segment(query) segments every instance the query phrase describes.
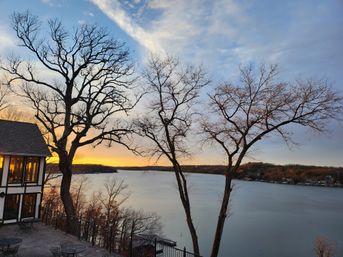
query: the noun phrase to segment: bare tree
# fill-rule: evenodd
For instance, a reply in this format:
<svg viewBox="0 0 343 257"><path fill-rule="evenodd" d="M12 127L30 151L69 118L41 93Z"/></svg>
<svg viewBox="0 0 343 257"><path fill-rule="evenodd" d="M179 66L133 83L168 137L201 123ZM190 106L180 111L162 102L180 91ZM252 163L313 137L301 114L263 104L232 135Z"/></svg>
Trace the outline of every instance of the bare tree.
<svg viewBox="0 0 343 257"><path fill-rule="evenodd" d="M286 125L296 124L313 129L319 132L323 131L328 120L336 117L342 110L342 98L332 91L325 80L299 80L292 84L277 81L277 66L273 65L268 68L262 65L257 75L251 65L240 69L240 85L226 83L218 86L213 93L209 95L209 107L211 111L201 124L202 129L206 136L206 140L216 143L224 150L227 162L227 167L224 175L225 183L222 201L217 223L215 235L212 248L211 257L217 257L225 221L227 215L228 205L232 188L232 180L249 149L258 142L269 135L274 134L281 136L287 143L291 142L291 133L286 129Z"/></svg>
<svg viewBox="0 0 343 257"><path fill-rule="evenodd" d="M82 175L77 177L77 181L73 182L73 185L71 190L72 194L72 197L74 201L74 205L76 210L76 215L78 218L82 216L87 200L84 191L85 191L85 187L87 187L89 183L88 178L89 177L83 176ZM56 178L57 177L53 178L56 179ZM49 173L48 176L50 175Z"/></svg>
<svg viewBox="0 0 343 257"><path fill-rule="evenodd" d="M196 113L193 107L199 95L199 90L209 83L203 70L192 66L182 67L182 65L177 59L169 57L162 59L156 57L152 57L144 74L144 77L148 86L147 90L150 96L147 115L135 121L138 134L150 140L151 144L146 148L149 155L157 157L157 160L162 157L167 158L173 167L178 187L180 197L186 216L187 224L191 235L194 251L196 255L200 255L197 232L192 219L191 210L191 205L188 191L187 180L180 164L180 160L189 154L189 150L186 145L186 138L190 130L194 116Z"/></svg>
<svg viewBox="0 0 343 257"><path fill-rule="evenodd" d="M21 82L21 95L31 102L35 111L35 117L47 133L49 147L59 158L59 168L63 175L61 183L61 196L66 213L70 230L73 224L72 218L76 213L70 193L70 189L72 174L72 163L77 150L81 147L88 145L96 146L105 142L110 146L114 142L130 147L122 141L131 131L130 127L121 118L133 108L139 97L132 101L132 81L133 67L129 57L129 53L124 44L114 39L102 28L92 25L81 25L72 32L67 31L58 20L50 20L48 24L49 29L48 38L41 38L42 28L38 18L28 13L14 13L12 17L12 24L22 47L26 48L35 58L40 65L39 69L31 62L24 61L16 57L9 58L8 65L0 67L11 76L7 84L12 87ZM49 76L40 76L39 71L47 71Z"/></svg>
<svg viewBox="0 0 343 257"><path fill-rule="evenodd" d="M7 105L6 108L2 109L0 114L0 118L3 119L15 121L30 122L34 119L34 115L31 113L24 111L20 110L16 107L12 105Z"/></svg>
<svg viewBox="0 0 343 257"><path fill-rule="evenodd" d="M333 257L336 251L336 246L335 242L333 242L327 239L322 237L318 237L315 242L315 245L314 250L316 254L317 257Z"/></svg>
<svg viewBox="0 0 343 257"><path fill-rule="evenodd" d="M6 97L8 93L8 89L2 82L1 80L0 83L0 114L2 114L2 113L8 106L7 100Z"/></svg>
<svg viewBox="0 0 343 257"><path fill-rule="evenodd" d="M124 191L129 187L125 184L123 180L116 180L113 176L113 178L109 180L110 181L104 183L105 192L103 195L100 191L98 197L101 203L106 214L106 218L110 223L111 217L113 215L117 216L119 212L119 208L121 204L122 204L128 199L129 195L129 194Z"/></svg>

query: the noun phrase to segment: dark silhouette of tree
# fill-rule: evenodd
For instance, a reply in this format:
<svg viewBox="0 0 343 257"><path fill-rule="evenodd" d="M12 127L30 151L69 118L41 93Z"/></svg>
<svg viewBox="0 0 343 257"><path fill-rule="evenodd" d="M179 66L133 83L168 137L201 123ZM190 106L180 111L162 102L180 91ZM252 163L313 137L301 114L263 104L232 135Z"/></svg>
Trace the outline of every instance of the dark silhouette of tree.
<svg viewBox="0 0 343 257"><path fill-rule="evenodd" d="M180 164L180 160L189 154L186 144L186 138L189 133L195 113L194 106L199 94L199 90L209 83L205 73L202 69L190 66L184 67L177 59L169 57L163 59L156 57L152 57L149 62L144 75L145 81L147 85L147 92L150 98L145 115L135 121L135 126L138 134L148 139L150 143L146 145L146 153L158 159L165 156L170 162L174 171L178 187L180 197L186 216L187 223L191 236L193 245L194 253L200 257L200 253L197 233L192 219L191 210L191 205L188 192L187 179Z"/></svg>
<svg viewBox="0 0 343 257"><path fill-rule="evenodd" d="M0 81L0 114L2 114L2 113L8 106L7 100L6 97L8 93L8 90L4 84Z"/></svg>
<svg viewBox="0 0 343 257"><path fill-rule="evenodd" d="M200 124L207 141L217 143L225 153L227 164L226 170L224 173L225 183L222 201L217 223L215 235L212 248L211 257L217 257L225 221L227 215L228 205L232 188L232 179L247 153L256 143L272 134L279 135L288 143L292 143L291 138L292 134L287 129L287 125L295 124L310 128L321 133L329 120L338 117L342 110L342 98L330 88L326 80L298 80L293 84L277 81L277 66L273 65L268 68L262 65L256 74L252 66L240 68L240 84L225 83L218 86L209 96L209 113Z"/></svg>
<svg viewBox="0 0 343 257"><path fill-rule="evenodd" d="M41 127L45 130L51 151L59 157L59 168L63 175L61 183L61 195L68 221L68 229L74 232L72 218L77 214L71 198L70 189L72 174L72 163L78 148L88 145L96 146L107 142L109 146L114 142L130 147L122 140L132 131L123 118L132 109L139 98L131 93L133 82L133 66L129 56L129 52L124 44L112 38L105 29L94 25L81 25L72 31L66 30L58 20L49 20L48 25L48 34L46 38L40 37L43 33L41 24L37 17L28 13L13 13L12 18L12 25L22 47L26 48L38 64L32 62L24 61L17 57L9 58L7 65L0 67L10 75L8 83L13 89L17 83L22 87L19 94L31 102L35 110L35 116ZM40 71L45 71L49 76L40 76Z"/></svg>

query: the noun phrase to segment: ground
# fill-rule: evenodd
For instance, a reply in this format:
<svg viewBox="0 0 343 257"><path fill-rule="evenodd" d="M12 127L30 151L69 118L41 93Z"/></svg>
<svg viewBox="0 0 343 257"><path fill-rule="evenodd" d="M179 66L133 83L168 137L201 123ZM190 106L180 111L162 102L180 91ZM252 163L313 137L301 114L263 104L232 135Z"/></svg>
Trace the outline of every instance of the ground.
<svg viewBox="0 0 343 257"><path fill-rule="evenodd" d="M78 254L78 257L100 257L107 256L108 252L104 249L98 247L94 247L89 243L80 240L76 237L65 233L59 230L55 230L53 227L45 225L40 223L35 223L31 231L22 231L17 224L8 225L4 225L0 227L0 238L11 237L17 237L23 240L20 246L18 253L19 257L51 257L52 255L50 252L50 247L59 246L60 241L69 241L80 244L84 244L87 250L82 253ZM111 257L120 257L117 255L113 255L112 253Z"/></svg>

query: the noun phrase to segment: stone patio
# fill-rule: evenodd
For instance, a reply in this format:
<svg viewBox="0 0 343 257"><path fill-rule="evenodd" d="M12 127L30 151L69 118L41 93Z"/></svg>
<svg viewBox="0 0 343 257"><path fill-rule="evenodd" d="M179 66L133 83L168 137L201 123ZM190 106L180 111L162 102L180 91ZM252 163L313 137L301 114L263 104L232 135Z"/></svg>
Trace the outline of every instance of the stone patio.
<svg viewBox="0 0 343 257"><path fill-rule="evenodd" d="M45 225L41 223L35 223L30 231L24 231L20 230L17 224L8 225L4 225L0 227L0 238L9 237L17 237L23 240L20 246L18 253L19 257L52 257L52 254L50 252L50 247L59 246L59 242L67 240L75 243L82 244L86 246L86 250L78 255L78 257L102 257L107 254L110 254L106 250L98 247L94 247L89 243L80 240L76 237L65 233L59 230L55 230L53 227ZM121 257L118 255L111 254L110 256L117 257Z"/></svg>

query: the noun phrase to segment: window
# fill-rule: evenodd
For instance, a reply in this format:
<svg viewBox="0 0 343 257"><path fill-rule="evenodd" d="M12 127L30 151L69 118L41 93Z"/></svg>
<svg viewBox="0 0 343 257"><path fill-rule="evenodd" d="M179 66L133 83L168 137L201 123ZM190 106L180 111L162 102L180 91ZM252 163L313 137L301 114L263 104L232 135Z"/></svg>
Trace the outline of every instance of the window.
<svg viewBox="0 0 343 257"><path fill-rule="evenodd" d="M21 218L35 217L36 198L37 195L35 194L25 194L23 198L22 213Z"/></svg>
<svg viewBox="0 0 343 257"><path fill-rule="evenodd" d="M40 158L38 157L27 157L26 160L26 165L25 182L30 183L37 183L38 179L39 165Z"/></svg>
<svg viewBox="0 0 343 257"><path fill-rule="evenodd" d="M10 159L9 171L8 176L8 183L11 184L15 184L22 183L23 174L24 162L24 157L12 156Z"/></svg>
<svg viewBox="0 0 343 257"><path fill-rule="evenodd" d="M19 210L19 206L20 196L19 194L8 194L10 195L6 195L5 199L4 212L3 218L4 220L17 219Z"/></svg>
<svg viewBox="0 0 343 257"><path fill-rule="evenodd" d="M0 187L1 185L3 171L3 168L4 158L1 154L0 156Z"/></svg>
<svg viewBox="0 0 343 257"><path fill-rule="evenodd" d="M38 157L27 157L15 156L11 156L10 161L8 176L8 184L21 184L25 182L26 183L36 183L38 182L38 178L39 168L40 158Z"/></svg>

